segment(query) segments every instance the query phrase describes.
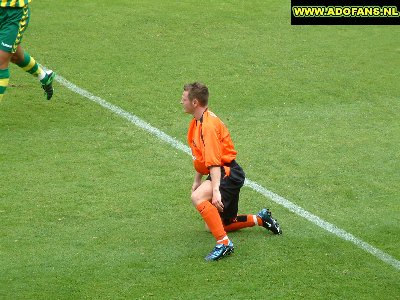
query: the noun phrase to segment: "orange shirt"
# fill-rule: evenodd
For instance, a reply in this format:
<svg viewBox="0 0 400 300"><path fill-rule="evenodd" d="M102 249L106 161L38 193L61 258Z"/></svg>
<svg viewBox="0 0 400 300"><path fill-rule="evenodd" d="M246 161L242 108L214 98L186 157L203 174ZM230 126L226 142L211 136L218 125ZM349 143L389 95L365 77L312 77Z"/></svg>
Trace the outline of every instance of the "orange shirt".
<svg viewBox="0 0 400 300"><path fill-rule="evenodd" d="M207 109L199 121L194 118L189 124L188 137L188 142L194 157L194 166L196 171L204 175L209 174L209 167L214 166L223 166L229 163L235 159L237 152L236 152L228 130L222 121L213 113Z"/></svg>

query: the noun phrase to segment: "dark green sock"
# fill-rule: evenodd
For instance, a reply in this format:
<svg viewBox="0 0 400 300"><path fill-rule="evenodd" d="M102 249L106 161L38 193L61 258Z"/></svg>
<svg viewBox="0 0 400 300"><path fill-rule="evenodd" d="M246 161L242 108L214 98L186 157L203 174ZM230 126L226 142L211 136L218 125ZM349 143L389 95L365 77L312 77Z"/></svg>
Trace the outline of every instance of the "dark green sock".
<svg viewBox="0 0 400 300"><path fill-rule="evenodd" d="M30 56L27 52L24 52L24 58L22 63L18 64L18 66L22 68L25 71L35 76L39 76L40 74L45 75L41 73L43 72L43 71L37 63L34 58Z"/></svg>

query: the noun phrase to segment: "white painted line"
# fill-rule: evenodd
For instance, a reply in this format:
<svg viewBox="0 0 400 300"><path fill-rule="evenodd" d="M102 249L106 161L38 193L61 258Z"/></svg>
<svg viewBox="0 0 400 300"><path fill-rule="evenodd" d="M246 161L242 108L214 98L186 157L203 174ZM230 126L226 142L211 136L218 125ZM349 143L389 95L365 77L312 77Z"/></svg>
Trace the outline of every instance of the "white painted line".
<svg viewBox="0 0 400 300"><path fill-rule="evenodd" d="M181 142L170 136L141 119L136 116L131 114L123 109L108 102L73 84L61 76L57 75L55 80L72 91L92 101L113 112L116 114L148 132L165 142L171 145L177 149L191 155L191 151L189 147L181 143Z"/></svg>
<svg viewBox="0 0 400 300"><path fill-rule="evenodd" d="M264 196L283 206L289 210L344 240L349 241L365 251L373 255L377 258L399 270L400 270L400 261L382 251L363 241L330 223L325 221L284 198L272 192L253 181L246 179L245 185ZM117 106L110 103L75 85L59 75L57 75L55 80L70 90L94 102L111 111L153 135L177 149L182 151L191 156L190 148L174 138L170 136L134 115Z"/></svg>
<svg viewBox="0 0 400 300"><path fill-rule="evenodd" d="M245 185L249 187L268 198L281 205L298 215L303 217L311 222L327 231L332 233L345 240L349 241L353 243L357 246L369 253L375 256L381 260L391 265L400 271L400 261L396 259L382 251L363 241L357 238L353 235L324 220L313 214L307 211L279 195L268 190L257 183L247 179Z"/></svg>

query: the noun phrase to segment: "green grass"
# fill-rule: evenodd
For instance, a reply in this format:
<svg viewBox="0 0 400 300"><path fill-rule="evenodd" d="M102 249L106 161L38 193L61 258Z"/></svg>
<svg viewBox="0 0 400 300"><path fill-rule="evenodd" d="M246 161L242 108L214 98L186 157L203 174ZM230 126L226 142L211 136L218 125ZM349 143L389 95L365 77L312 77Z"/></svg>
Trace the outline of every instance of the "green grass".
<svg viewBox="0 0 400 300"><path fill-rule="evenodd" d="M400 187L399 142L400 131L399 38L395 26L290 26L290 5L279 1L139 1L117 0L109 7L103 1L59 2L33 0L31 21L22 44L38 61L84 89L128 111L184 143L190 116L184 115L179 103L183 84L197 79L207 83L211 91L210 106L228 125L239 153L238 159L250 179L390 255L400 260L400 209L398 203ZM215 298L250 299L397 299L400 292L399 270L350 243L327 232L248 188L242 190L240 212L255 213L262 207L269 206L282 225L284 236L272 236L259 227L230 234L237 251L230 257L215 264L202 261L214 243L189 199L193 173L190 157L166 144L107 110L55 83L56 93L52 101L46 101L36 80L12 65L10 85L0 107L0 299L211 299Z"/></svg>

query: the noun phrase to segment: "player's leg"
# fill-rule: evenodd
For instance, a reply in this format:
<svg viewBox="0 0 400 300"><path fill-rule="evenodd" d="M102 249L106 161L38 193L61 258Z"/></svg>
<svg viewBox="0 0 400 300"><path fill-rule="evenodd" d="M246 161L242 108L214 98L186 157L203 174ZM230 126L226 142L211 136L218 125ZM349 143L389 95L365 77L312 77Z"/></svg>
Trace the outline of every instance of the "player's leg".
<svg viewBox="0 0 400 300"><path fill-rule="evenodd" d="M0 101L1 101L8 85L9 81L10 74L9 69L9 63L11 58L12 46L16 37L16 33L12 33L16 31L16 29L12 21L10 21L12 13L9 9L4 8L0 8L0 24L2 25L0 28Z"/></svg>
<svg viewBox="0 0 400 300"><path fill-rule="evenodd" d="M40 65L36 62L34 58L27 53L19 44L15 52L12 56L11 61L12 62L17 65L25 71L29 73L38 78L44 90L48 100L50 100L53 95L54 91L52 84L55 76L55 72L49 71L48 73L43 70Z"/></svg>
<svg viewBox="0 0 400 300"><path fill-rule="evenodd" d="M256 225L262 226L276 234L281 234L282 232L277 221L272 218L271 213L268 209L263 209L256 215L249 214L247 215L237 215L240 190L244 183L245 175L241 167L235 162L230 165L229 176L223 175L226 171L222 169L220 189L224 206L224 210L221 215L226 233L227 232L235 231L244 228L252 227Z"/></svg>
<svg viewBox="0 0 400 300"><path fill-rule="evenodd" d="M225 219L223 220L224 226L225 231L228 232L240 230L240 229L252 227L256 225L262 226L262 222L261 218L260 218L255 215L249 215L251 214L247 215L239 215L235 218L229 219Z"/></svg>
<svg viewBox="0 0 400 300"><path fill-rule="evenodd" d="M25 71L31 74L39 79L40 81L44 79L47 75L44 71L35 60L33 57L32 57L19 45L17 48L16 52L12 55L11 60L11 62L17 65Z"/></svg>
<svg viewBox="0 0 400 300"><path fill-rule="evenodd" d="M16 64L27 72L33 75L38 78L45 93L48 101L53 96L54 90L52 85L55 75L53 71L45 72L35 60L27 53L23 49L20 45L21 44L24 33L28 26L30 18L30 10L28 5L20 9L20 15L19 19L14 19L14 24L18 26L16 39L13 45L12 55L11 61Z"/></svg>
<svg viewBox="0 0 400 300"><path fill-rule="evenodd" d="M212 198L212 188L211 181L206 180L193 192L191 196L193 205L194 205L201 215L211 232L218 242L222 243L223 240L227 238L219 213L216 207L209 202Z"/></svg>
<svg viewBox="0 0 400 300"><path fill-rule="evenodd" d="M233 252L233 244L229 239L225 231L218 211L216 207L209 202L212 198L212 185L210 180L206 180L193 192L191 196L193 204L199 212L217 242L216 247L206 256L205 260L217 260Z"/></svg>
<svg viewBox="0 0 400 300"><path fill-rule="evenodd" d="M224 207L224 211L220 213L224 226L226 232L234 231L243 228L250 227L255 225L254 220L251 216L241 215L238 216L238 212L239 198L240 190L244 183L245 178L245 174L241 167L234 161L231 164L229 168L221 168L221 177L220 190Z"/></svg>
<svg viewBox="0 0 400 300"><path fill-rule="evenodd" d="M264 226L261 218L256 215L252 215L250 214L246 215L242 214L243 215L238 215L237 217L229 219L222 219L223 225L226 232L230 232L240 230L240 229L252 227L256 225L260 226ZM205 226L205 230L209 232L210 232L210 230L207 225L206 223Z"/></svg>
<svg viewBox="0 0 400 300"><path fill-rule="evenodd" d="M11 53L1 50L0 51L0 103L2 99L8 85L10 76L9 68L8 68L11 55Z"/></svg>
<svg viewBox="0 0 400 300"><path fill-rule="evenodd" d="M249 214L247 215L239 215L235 218L229 219L224 219L223 222L225 231L228 232L239 230L245 228L252 227L256 225L261 226L274 233L275 234L283 234L279 224L276 220L272 218L271 213L268 209L263 209L256 215Z"/></svg>

